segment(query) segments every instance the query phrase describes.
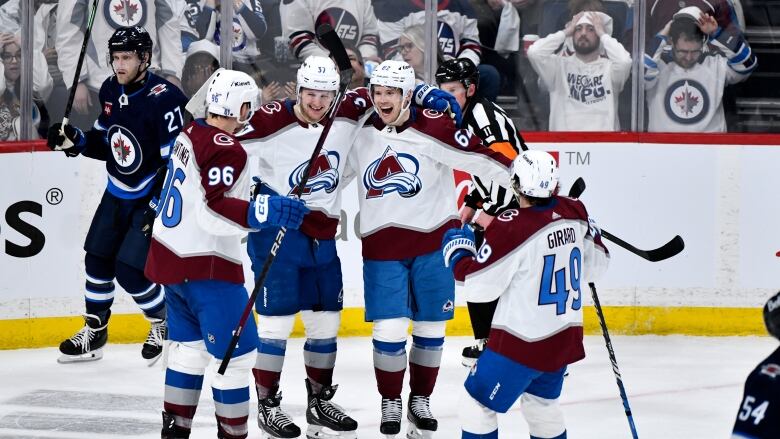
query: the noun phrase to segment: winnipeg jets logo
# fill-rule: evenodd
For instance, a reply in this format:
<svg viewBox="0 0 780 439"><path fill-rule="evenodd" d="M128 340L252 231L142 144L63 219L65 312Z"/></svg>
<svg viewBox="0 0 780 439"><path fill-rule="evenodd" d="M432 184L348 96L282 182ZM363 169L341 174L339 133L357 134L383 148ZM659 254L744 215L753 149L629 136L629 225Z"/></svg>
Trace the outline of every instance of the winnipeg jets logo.
<svg viewBox="0 0 780 439"><path fill-rule="evenodd" d="M357 45L360 32L357 20L349 11L338 7L332 7L326 9L319 14L315 21L315 28L324 23L330 24L341 39L351 43Z"/></svg>
<svg viewBox="0 0 780 439"><path fill-rule="evenodd" d="M156 84L150 91L147 96L158 95L162 93L167 89L167 85L165 84Z"/></svg>
<svg viewBox="0 0 780 439"><path fill-rule="evenodd" d="M340 161L340 157L338 152L322 149L312 165L309 174L309 178L302 193L304 195L321 190L330 193L334 191L338 185L339 181L339 175L338 168ZM288 178L288 183L291 189L288 195L296 192L299 184L302 180L308 161L305 161L296 167Z"/></svg>
<svg viewBox="0 0 780 439"><path fill-rule="evenodd" d="M147 0L108 0L104 2L104 15L107 22L115 28L123 26L144 26L147 13Z"/></svg>
<svg viewBox="0 0 780 439"><path fill-rule="evenodd" d="M681 124L693 124L702 120L708 113L710 102L710 97L703 85L692 79L682 79L670 85L665 94L664 105L667 115L674 121Z"/></svg>
<svg viewBox="0 0 780 439"><path fill-rule="evenodd" d="M773 363L769 363L769 364L762 365L760 373L768 376L772 378L777 378L780 374L780 366L777 366L779 365Z"/></svg>
<svg viewBox="0 0 780 439"><path fill-rule="evenodd" d="M232 25L233 36L232 41L232 48L233 52L238 52L245 48L247 43L247 37L240 23L237 18L234 18ZM221 23L218 21L216 24L214 34L214 39L215 43L219 45L221 40Z"/></svg>
<svg viewBox="0 0 780 439"><path fill-rule="evenodd" d="M116 169L121 173L127 175L131 174L139 168L143 159L143 153L138 142L132 132L119 125L112 125L107 132L107 136L111 150L112 156L117 165Z"/></svg>
<svg viewBox="0 0 780 439"><path fill-rule="evenodd" d="M404 153L396 153L389 145L380 158L371 163L366 170L363 177L363 184L367 191L366 199L381 197L387 194L395 192L405 198L414 197L422 188L422 183L417 174L419 170L419 162L414 156Z"/></svg>

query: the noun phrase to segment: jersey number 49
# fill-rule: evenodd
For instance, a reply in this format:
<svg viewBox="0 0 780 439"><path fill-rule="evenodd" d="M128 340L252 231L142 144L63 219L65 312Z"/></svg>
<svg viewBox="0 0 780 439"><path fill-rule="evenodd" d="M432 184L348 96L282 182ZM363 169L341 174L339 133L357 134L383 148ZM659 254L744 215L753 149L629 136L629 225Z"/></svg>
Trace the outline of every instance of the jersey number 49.
<svg viewBox="0 0 780 439"><path fill-rule="evenodd" d="M572 302L571 308L578 311L581 307L581 292L580 287L582 260L581 252L578 247L574 247L571 251L569 257L568 265L556 271L555 268L556 254L544 255L544 261L543 272L539 292L539 305L556 305L556 314L561 315L566 313L569 296L569 289L567 289L567 278L571 289L576 293L576 297Z"/></svg>

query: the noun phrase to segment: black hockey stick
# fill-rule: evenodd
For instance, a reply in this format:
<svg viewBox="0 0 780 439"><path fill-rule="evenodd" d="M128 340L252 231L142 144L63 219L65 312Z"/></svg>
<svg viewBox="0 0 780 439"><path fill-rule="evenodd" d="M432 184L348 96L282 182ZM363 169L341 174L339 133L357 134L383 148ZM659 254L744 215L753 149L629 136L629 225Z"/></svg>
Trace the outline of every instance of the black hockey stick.
<svg viewBox="0 0 780 439"><path fill-rule="evenodd" d="M623 404L625 413L630 427L633 439L638 439L638 436L627 396L610 337L608 331L604 316L596 290L595 284L591 282L588 284L592 294L593 301L602 331L608 353L612 366L616 381Z"/></svg>
<svg viewBox="0 0 780 439"><path fill-rule="evenodd" d="M678 234L665 244L657 248L649 250L640 249L605 230L601 228L601 235L606 239L631 252L651 262L656 262L668 259L680 253L684 248L684 241ZM577 198L584 192L586 186L583 179L580 176L574 183L570 189L568 197Z"/></svg>
<svg viewBox="0 0 780 439"><path fill-rule="evenodd" d="M304 171L300 182L295 189L294 195L300 198L306 186L311 169L323 146L342 101L352 77L353 72L349 59L342 42L331 26L327 23L319 26L316 31L319 43L328 50L335 61L340 71L340 80L339 89L334 98L334 103L329 115L323 125L323 130L320 136ZM244 309L218 370L218 374L224 374L257 298L259 292L262 287L287 231L285 227L281 227L273 243L252 291L247 304Z"/></svg>
<svg viewBox="0 0 780 439"><path fill-rule="evenodd" d="M91 10L88 19L87 26L84 32L84 36L71 87L65 109L60 129L60 134L65 138L64 126L68 124L76 91L79 81L80 74L83 64L95 17L99 0L93 0Z"/></svg>

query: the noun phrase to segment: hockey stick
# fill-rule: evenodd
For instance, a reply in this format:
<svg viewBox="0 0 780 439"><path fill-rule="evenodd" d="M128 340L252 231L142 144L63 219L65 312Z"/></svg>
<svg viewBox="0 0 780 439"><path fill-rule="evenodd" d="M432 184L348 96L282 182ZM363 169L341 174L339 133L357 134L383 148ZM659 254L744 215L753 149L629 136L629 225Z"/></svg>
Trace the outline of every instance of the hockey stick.
<svg viewBox="0 0 780 439"><path fill-rule="evenodd" d="M326 48L334 59L340 71L340 80L339 89L334 98L334 103L329 115L323 125L323 130L314 149L300 181L295 190L294 195L300 198L306 186L311 169L323 146L350 82L353 73L349 59L342 42L331 26L327 23L319 26L316 31L319 43ZM220 375L224 374L257 298L259 292L262 287L287 231L285 227L281 227L273 243L252 291L247 304L235 329L218 371Z"/></svg>
<svg viewBox="0 0 780 439"><path fill-rule="evenodd" d="M685 247L683 239L678 234L668 242L658 248L647 250L640 249L605 230L601 228L601 235L606 239L631 252L651 262L656 262L668 259L680 253ZM584 192L586 186L583 179L580 176L574 183L570 189L568 197L577 198Z"/></svg>
<svg viewBox="0 0 780 439"><path fill-rule="evenodd" d="M593 301L602 331L606 346L612 366L616 381L623 404L625 413L630 427L633 439L638 439L638 436L627 396L610 337L608 331L603 312L598 297L595 284L591 282L588 284L592 294Z"/></svg>
<svg viewBox="0 0 780 439"><path fill-rule="evenodd" d="M60 134L65 138L64 128L68 123L76 91L79 81L80 74L83 64L95 17L99 0L93 0L92 7L89 15L86 29L84 33L84 36L71 87L65 109L60 129ZM56 149L61 149L61 144Z"/></svg>

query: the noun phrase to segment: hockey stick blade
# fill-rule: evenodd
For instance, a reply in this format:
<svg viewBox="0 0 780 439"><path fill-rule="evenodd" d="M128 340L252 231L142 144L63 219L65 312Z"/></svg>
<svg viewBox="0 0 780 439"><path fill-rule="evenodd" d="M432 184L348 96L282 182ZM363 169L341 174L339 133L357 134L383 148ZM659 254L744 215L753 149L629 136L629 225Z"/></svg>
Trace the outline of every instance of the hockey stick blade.
<svg viewBox="0 0 780 439"><path fill-rule="evenodd" d="M584 191L586 187L585 181L582 177L578 177L572 185L569 190L568 197L578 199Z"/></svg>
<svg viewBox="0 0 780 439"><path fill-rule="evenodd" d="M318 41L325 49L329 51L340 71L351 70L351 64L345 49L343 43L331 25L327 23L324 23L316 28L316 34Z"/></svg>
<svg viewBox="0 0 780 439"><path fill-rule="evenodd" d="M603 229L601 231L602 236L621 247L651 262L656 262L668 259L682 252L685 246L682 238L678 235L662 246L655 249L647 250L640 249L626 242Z"/></svg>

